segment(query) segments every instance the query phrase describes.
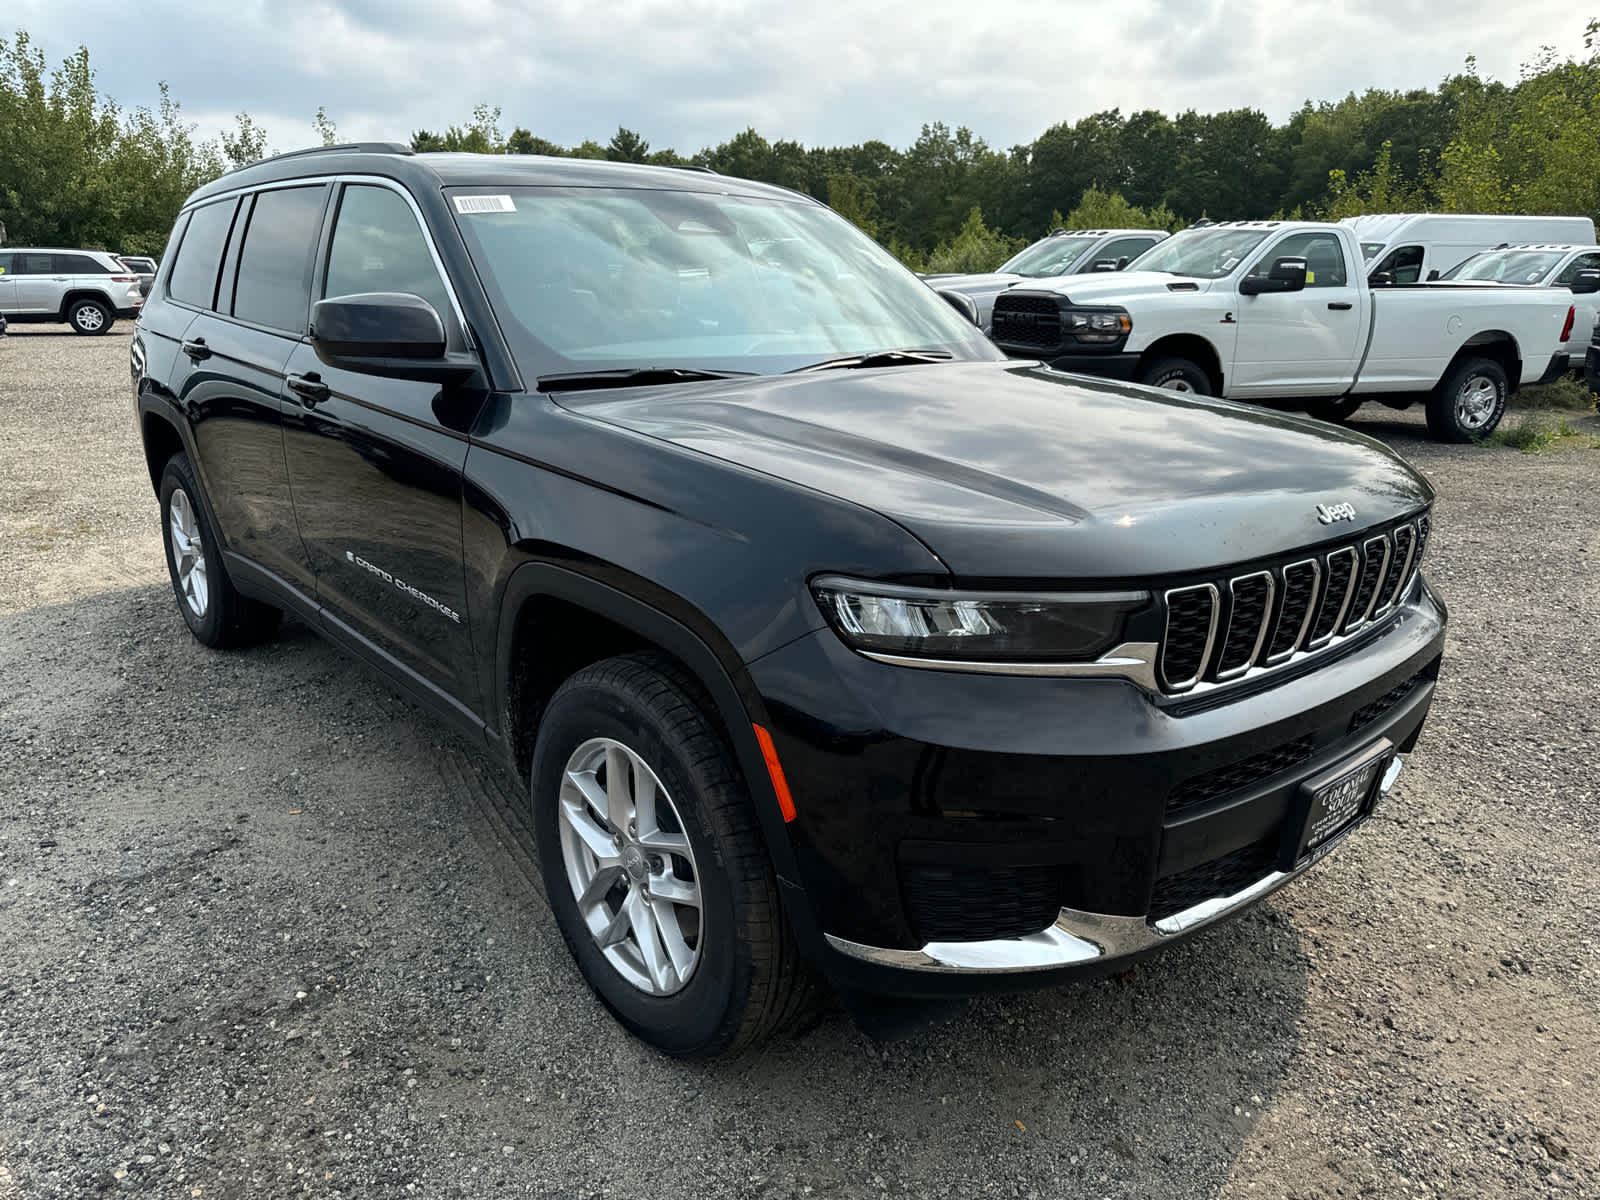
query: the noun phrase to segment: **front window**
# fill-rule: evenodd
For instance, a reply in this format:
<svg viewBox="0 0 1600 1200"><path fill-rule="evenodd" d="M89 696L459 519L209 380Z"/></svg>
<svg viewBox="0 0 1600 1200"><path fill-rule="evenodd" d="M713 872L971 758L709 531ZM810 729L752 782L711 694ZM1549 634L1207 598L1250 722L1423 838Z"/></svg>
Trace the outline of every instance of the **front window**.
<svg viewBox="0 0 1600 1200"><path fill-rule="evenodd" d="M1383 250L1385 243L1381 242L1365 242L1360 244L1364 260L1369 263Z"/></svg>
<svg viewBox="0 0 1600 1200"><path fill-rule="evenodd" d="M1272 264L1280 258L1303 258L1307 263L1306 288L1347 286L1347 277L1339 239L1333 234L1319 231L1295 234L1282 239L1257 261L1247 277L1267 278Z"/></svg>
<svg viewBox="0 0 1600 1200"><path fill-rule="evenodd" d="M1159 243L1130 265L1131 270L1160 272L1203 279L1216 279L1231 274L1266 237L1269 231L1231 228L1203 228L1183 231Z"/></svg>
<svg viewBox="0 0 1600 1200"><path fill-rule="evenodd" d="M993 360L1004 357L945 301L853 226L819 205L801 201L674 190L519 187L451 192L457 221L515 352L533 362L535 374L594 369L696 368L772 374L842 357L913 348L962 359Z"/></svg>
<svg viewBox="0 0 1600 1200"><path fill-rule="evenodd" d="M1448 280L1479 281L1528 286L1540 284L1563 257L1563 252L1530 251L1497 251L1477 254L1445 272L1442 277Z"/></svg>
<svg viewBox="0 0 1600 1200"><path fill-rule="evenodd" d="M1095 242L1096 238L1063 236L1049 238L1031 245L997 268L998 273L1007 273L1037 278L1058 276L1066 273L1081 260Z"/></svg>

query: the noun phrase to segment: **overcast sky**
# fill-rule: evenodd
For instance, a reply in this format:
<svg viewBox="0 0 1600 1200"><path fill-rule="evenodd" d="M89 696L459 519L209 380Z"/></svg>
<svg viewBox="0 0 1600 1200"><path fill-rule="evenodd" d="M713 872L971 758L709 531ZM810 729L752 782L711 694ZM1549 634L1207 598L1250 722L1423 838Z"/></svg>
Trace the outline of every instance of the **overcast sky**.
<svg viewBox="0 0 1600 1200"><path fill-rule="evenodd" d="M654 146L692 153L753 125L765 136L828 146L877 139L905 147L926 121L968 126L998 149L1031 140L1050 125L1101 110L1259 108L1280 123L1306 98L1335 99L1354 89L1431 87L1476 54L1482 73L1509 81L1543 43L1578 56L1589 7L1559 0L1343 0L1338 4L1250 0L680 0L35 0L11 0L0 8L0 36L26 29L54 64L81 43L88 46L101 88L125 107L153 104L163 78L203 136L213 136L243 110L265 126L275 151L311 143L311 115L323 104L344 139L408 140L413 130L465 123L476 103L501 106L503 132L520 125L562 144L608 139L620 123L638 131Z"/></svg>

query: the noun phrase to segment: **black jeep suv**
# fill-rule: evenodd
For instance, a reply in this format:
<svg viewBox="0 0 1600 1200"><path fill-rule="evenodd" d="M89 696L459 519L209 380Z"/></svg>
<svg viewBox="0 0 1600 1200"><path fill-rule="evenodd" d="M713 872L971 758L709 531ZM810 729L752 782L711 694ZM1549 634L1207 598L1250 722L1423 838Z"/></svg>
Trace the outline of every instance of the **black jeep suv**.
<svg viewBox="0 0 1600 1200"><path fill-rule="evenodd" d="M457 726L521 780L555 917L585 977L627 1027L672 1054L709 1055L747 1046L795 1016L814 965L844 993L932 997L1046 982L1119 965L1252 904L1315 861L1370 813L1417 737L1433 695L1446 615L1419 574L1433 493L1419 474L1375 442L1285 414L1082 378L1007 359L949 304L847 223L805 196L705 172L574 160L424 154L369 144L287 155L236 171L197 191L182 212L131 346L137 412L180 613L200 641L221 648L262 636L291 611Z"/></svg>

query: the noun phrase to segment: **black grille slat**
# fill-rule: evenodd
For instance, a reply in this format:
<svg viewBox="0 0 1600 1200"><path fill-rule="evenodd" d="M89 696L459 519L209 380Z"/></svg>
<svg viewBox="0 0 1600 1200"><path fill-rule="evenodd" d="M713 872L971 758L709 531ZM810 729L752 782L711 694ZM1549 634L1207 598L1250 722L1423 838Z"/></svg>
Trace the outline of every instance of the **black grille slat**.
<svg viewBox="0 0 1600 1200"><path fill-rule="evenodd" d="M1315 599L1318 568L1312 561L1306 561L1289 565L1283 572L1283 597L1275 630L1267 648L1266 659L1270 662L1291 653L1296 647L1308 613Z"/></svg>
<svg viewBox="0 0 1600 1200"><path fill-rule="evenodd" d="M1394 531L1392 552L1388 567L1378 593L1377 611L1386 611L1398 601L1411 563L1411 553L1414 547L1415 533L1412 526L1400 526Z"/></svg>
<svg viewBox="0 0 1600 1200"><path fill-rule="evenodd" d="M1278 838L1274 836L1190 869L1159 880L1155 887L1149 914L1149 920L1158 921L1214 898L1231 896L1273 873L1278 855Z"/></svg>
<svg viewBox="0 0 1600 1200"><path fill-rule="evenodd" d="M1220 679L1247 669L1252 661L1270 605L1273 590L1270 577L1262 573L1236 579L1231 583L1232 599L1227 627L1217 661L1216 673Z"/></svg>
<svg viewBox="0 0 1600 1200"><path fill-rule="evenodd" d="M1402 702L1424 682L1425 675L1420 674L1403 682L1377 699L1363 706L1352 715L1348 731L1354 733L1377 721Z"/></svg>
<svg viewBox="0 0 1600 1200"><path fill-rule="evenodd" d="M1209 804L1228 795L1254 786L1282 772L1300 765L1309 760L1314 751L1314 739L1310 734L1230 764L1194 776L1182 782L1169 795L1165 811L1169 817Z"/></svg>
<svg viewBox="0 0 1600 1200"><path fill-rule="evenodd" d="M1387 538L1368 539L1362 546L1362 566L1356 593L1346 617L1343 629L1346 633L1352 632L1365 622L1387 562Z"/></svg>
<svg viewBox="0 0 1600 1200"><path fill-rule="evenodd" d="M1354 551L1346 548L1331 553L1326 560L1327 585L1324 589L1321 606L1311 632L1310 642L1316 645L1333 634L1340 620L1341 610L1347 596L1355 564Z"/></svg>
<svg viewBox="0 0 1600 1200"><path fill-rule="evenodd" d="M1061 906L1059 869L1045 866L955 866L912 864L904 868L903 878L913 926L920 941L975 941L1031 935L1045 929L1057 919Z"/></svg>
<svg viewBox="0 0 1600 1200"><path fill-rule="evenodd" d="M1168 688L1182 688L1198 678L1204 667L1216 617L1216 594L1213 588L1204 585L1170 592L1167 597L1167 627L1161 657L1163 675Z"/></svg>

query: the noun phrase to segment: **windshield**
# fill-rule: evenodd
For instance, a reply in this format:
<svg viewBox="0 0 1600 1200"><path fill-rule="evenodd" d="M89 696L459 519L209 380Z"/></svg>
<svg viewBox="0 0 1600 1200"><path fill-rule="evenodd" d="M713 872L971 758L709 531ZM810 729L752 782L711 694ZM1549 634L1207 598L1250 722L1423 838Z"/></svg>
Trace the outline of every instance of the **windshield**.
<svg viewBox="0 0 1600 1200"><path fill-rule="evenodd" d="M1128 270L1161 272L1198 278L1217 279L1231 273L1266 236L1267 230L1225 229L1187 229L1159 243L1131 263Z"/></svg>
<svg viewBox="0 0 1600 1200"><path fill-rule="evenodd" d="M1527 286L1540 284L1564 257L1564 251L1498 251L1476 254L1442 274L1442 279L1488 281Z"/></svg>
<svg viewBox="0 0 1600 1200"><path fill-rule="evenodd" d="M840 357L910 349L944 351L957 358L996 360L1004 356L951 306L857 229L820 205L799 201L673 190L522 187L452 193L457 220L513 350L536 375L641 368L686 368L773 374Z"/></svg>
<svg viewBox="0 0 1600 1200"><path fill-rule="evenodd" d="M1387 243L1382 242L1364 242L1360 244L1364 260L1370 263L1382 250Z"/></svg>
<svg viewBox="0 0 1600 1200"><path fill-rule="evenodd" d="M1031 277L1049 277L1064 274L1087 253L1098 239L1091 237L1062 236L1049 238L1031 245L997 268L998 273L1008 273Z"/></svg>

